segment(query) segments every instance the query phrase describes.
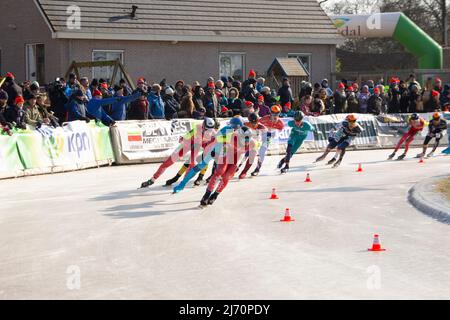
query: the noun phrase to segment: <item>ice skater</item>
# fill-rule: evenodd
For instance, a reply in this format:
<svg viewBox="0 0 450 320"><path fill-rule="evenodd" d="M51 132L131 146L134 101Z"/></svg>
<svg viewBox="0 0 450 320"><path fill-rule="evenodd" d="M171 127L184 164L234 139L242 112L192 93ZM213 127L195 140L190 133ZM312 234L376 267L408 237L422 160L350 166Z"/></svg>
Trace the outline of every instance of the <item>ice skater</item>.
<svg viewBox="0 0 450 320"><path fill-rule="evenodd" d="M298 150L301 146L307 137L309 132L311 132L315 130L313 126L308 122L304 120L304 114L300 111L296 111L294 115L294 121L289 121L287 125L292 128L289 138L286 153L286 157L282 158L277 167L279 170L280 168L282 174L286 173L289 169L289 164L292 157Z"/></svg>
<svg viewBox="0 0 450 320"><path fill-rule="evenodd" d="M266 154L272 140L275 135L277 130L279 131L283 130L284 126L283 121L279 118L281 113L282 109L279 105L273 105L270 109L270 114L265 116L261 118L260 123L265 126L267 130L262 138L262 144L259 149L258 156L258 161L256 169L250 174L253 176L257 176L259 173L263 163L265 159Z"/></svg>
<svg viewBox="0 0 450 320"><path fill-rule="evenodd" d="M194 162L200 151L211 143L216 132L214 119L210 118L205 118L203 122L194 126L181 140L180 145L176 149L160 166L151 179L142 183L140 188L146 188L154 184L157 179L164 173L166 169L173 165L177 161L183 158L184 155L190 153L190 162L193 167Z"/></svg>
<svg viewBox="0 0 450 320"><path fill-rule="evenodd" d="M357 119L355 115L351 114L346 117L344 121L337 125L337 127L330 134L328 139L329 143L325 151L315 162L321 161L325 159L329 152L335 148L337 148L336 154L334 156L327 164L330 165L334 163L333 168L338 167L342 161L346 151L346 148L350 145L354 138L362 132L363 128L357 123Z"/></svg>
<svg viewBox="0 0 450 320"><path fill-rule="evenodd" d="M207 166L210 161L214 159L217 159L218 155L225 153L227 147L230 142L234 132L240 128L244 125L242 118L237 116L230 120L229 124L221 129L219 131L214 137L212 143L209 145L208 149L203 152L202 159L198 164L186 173L182 181L174 188L173 192L178 193L182 191L190 180L198 173Z"/></svg>
<svg viewBox="0 0 450 320"><path fill-rule="evenodd" d="M425 124L425 120L416 113L411 115L408 121L409 126L409 130L404 134L397 144L395 149L393 153L389 155L388 160L394 159L396 153L401 147L404 142L405 144L405 148L404 153L399 156L396 160L403 160L408 152L410 144L414 139L416 135L424 129Z"/></svg>
<svg viewBox="0 0 450 320"><path fill-rule="evenodd" d="M208 205L212 205L227 186L230 179L233 177L237 170L239 161L245 154L249 154L249 158L252 163L256 156L256 144L250 129L245 126L237 130L232 136L230 141L227 145L227 147L222 149L222 153L218 154L217 161L217 168L208 185L205 193L200 202L200 206L204 207Z"/></svg>
<svg viewBox="0 0 450 320"><path fill-rule="evenodd" d="M429 130L427 135L425 138L423 145L423 152L417 155L418 158L422 158L425 156L428 146L428 145L433 138L435 139L435 143L431 152L426 156L431 158L438 147L441 139L444 133L447 128L447 121L440 116L442 115L438 112L435 112L432 118L429 123L428 128Z"/></svg>

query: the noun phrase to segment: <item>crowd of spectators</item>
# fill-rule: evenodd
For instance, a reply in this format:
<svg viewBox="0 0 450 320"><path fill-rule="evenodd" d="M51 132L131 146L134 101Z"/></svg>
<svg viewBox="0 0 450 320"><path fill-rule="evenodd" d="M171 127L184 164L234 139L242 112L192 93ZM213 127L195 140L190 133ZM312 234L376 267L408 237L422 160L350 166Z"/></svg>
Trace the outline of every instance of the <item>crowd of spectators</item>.
<svg viewBox="0 0 450 320"><path fill-rule="evenodd" d="M265 85L265 78L257 77L255 70L251 70L246 80L241 83L231 77L222 77L219 81L210 76L204 86L197 81L190 85L181 80L170 86L164 79L159 83L149 84L145 78L138 78L136 90L132 90L122 78L117 85L109 85L105 79L94 79L90 82L86 76L78 80L76 74L70 74L67 80L58 78L43 90L37 82L17 84L13 73L7 73L0 91L0 120L1 130L11 135L13 127L25 129L27 125L38 128L43 124L56 127L65 122L80 120L88 122L95 120L111 127L117 121L134 120L188 118L201 119L205 117L229 117L240 115L245 117L254 112L262 116L269 114L271 105L278 104L283 108L282 116L290 116L295 110L301 110L306 116L316 116L339 113L368 113L372 114L395 113L430 112L448 110L450 102L450 87L438 78L429 78L422 88L412 73L406 81L393 77L387 85L381 80L376 83L371 80L361 84L344 80L336 84L336 90L332 90L327 79L313 85L305 81L301 83L300 93L298 97L293 96L289 78L284 78L278 91Z"/></svg>

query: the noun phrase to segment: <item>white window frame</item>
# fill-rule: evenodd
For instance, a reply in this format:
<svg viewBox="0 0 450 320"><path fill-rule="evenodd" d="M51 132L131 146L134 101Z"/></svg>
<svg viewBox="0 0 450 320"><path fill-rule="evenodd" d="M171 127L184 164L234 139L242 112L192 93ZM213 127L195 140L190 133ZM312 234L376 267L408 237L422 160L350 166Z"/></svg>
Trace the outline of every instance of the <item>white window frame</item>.
<svg viewBox="0 0 450 320"><path fill-rule="evenodd" d="M38 42L40 43L26 43L25 46L25 66L26 70L25 76L26 74L26 80L31 80L31 78L29 76L29 71L30 73L29 66L29 59L28 50L29 46L33 46L42 45L44 46L44 51L45 49L45 45L46 44ZM37 65L36 66L37 68ZM37 70L36 71L37 73ZM45 75L44 76L45 78Z"/></svg>
<svg viewBox="0 0 450 320"><path fill-rule="evenodd" d="M94 62L94 54L97 52L116 53L121 53L121 61L122 65L124 63L125 55L125 50L119 49L93 49L92 52L91 57L91 61ZM91 79L94 79L94 68L91 68Z"/></svg>
<svg viewBox="0 0 450 320"><path fill-rule="evenodd" d="M312 73L312 64L313 54L311 53L288 53L288 58L294 58L294 57L298 59L299 56L308 56L309 58L309 70L305 68L308 73L309 78L311 77Z"/></svg>
<svg viewBox="0 0 450 320"><path fill-rule="evenodd" d="M246 59L246 52L235 52L219 51L218 63L219 67L219 76L218 78L220 79L221 58L222 55L241 55L243 59L242 60L243 65L242 68L242 83L245 79L245 76L247 71L246 68L247 64Z"/></svg>

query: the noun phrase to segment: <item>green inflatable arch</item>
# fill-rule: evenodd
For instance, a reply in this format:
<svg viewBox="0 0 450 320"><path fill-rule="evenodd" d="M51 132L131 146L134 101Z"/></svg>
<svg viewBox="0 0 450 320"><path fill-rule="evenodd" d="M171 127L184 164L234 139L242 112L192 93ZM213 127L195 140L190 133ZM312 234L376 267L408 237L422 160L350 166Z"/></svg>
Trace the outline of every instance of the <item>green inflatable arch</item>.
<svg viewBox="0 0 450 320"><path fill-rule="evenodd" d="M407 50L417 57L420 69L443 69L443 51L441 46L404 14L399 11L394 13L376 13L372 15L347 15L329 16L340 32L344 37L355 38L364 37L368 38L379 37L392 37L405 47Z"/></svg>

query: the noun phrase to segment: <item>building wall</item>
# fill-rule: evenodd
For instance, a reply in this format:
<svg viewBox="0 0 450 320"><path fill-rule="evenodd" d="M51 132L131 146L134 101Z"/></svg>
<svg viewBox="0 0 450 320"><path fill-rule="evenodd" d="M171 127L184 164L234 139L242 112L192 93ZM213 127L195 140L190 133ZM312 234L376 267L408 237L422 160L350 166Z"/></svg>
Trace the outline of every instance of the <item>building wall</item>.
<svg viewBox="0 0 450 320"><path fill-rule="evenodd" d="M120 41L114 42L97 40L93 41L87 40L69 40L71 50L65 50L66 54L65 60L68 62L73 60L82 61L91 61L93 50L124 50L124 65L133 79L143 76L150 82L158 82L165 77L169 84L183 78L188 84L198 79L202 84L210 76L217 78L219 74L219 52L239 52L246 53L246 75L250 69L255 69L258 74L264 74L267 70L275 57L286 57L290 53L312 53L312 82L318 82L325 77L330 78L335 69L335 46L329 45L291 45L257 44L219 43L197 43L181 42L174 44L167 42L150 42ZM83 71L84 75L91 76L90 72Z"/></svg>
<svg viewBox="0 0 450 320"><path fill-rule="evenodd" d="M61 73L61 69L66 67L61 58L61 46L64 41L56 41L52 39L51 32L48 26L32 0L18 0L10 1L2 0L0 3L0 11L2 14L0 21L0 31L1 69L0 71L2 75L9 71L14 73L18 81L25 81L26 73L26 63L25 44L43 43L45 46L45 82L51 81L52 77Z"/></svg>

